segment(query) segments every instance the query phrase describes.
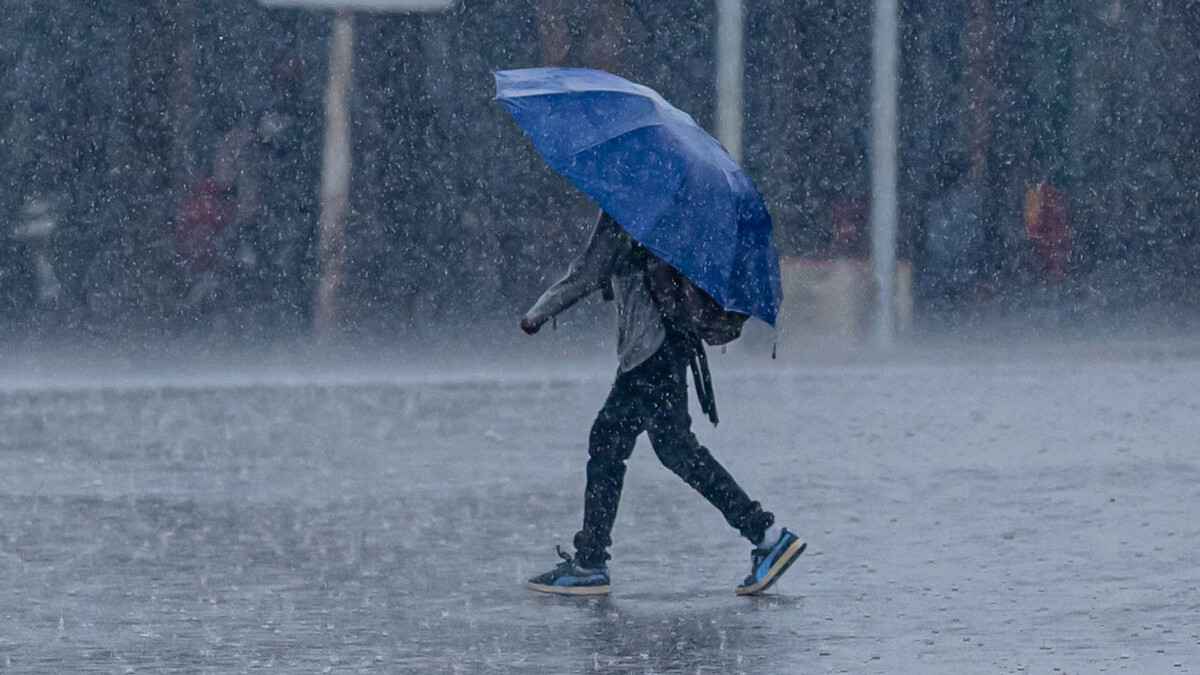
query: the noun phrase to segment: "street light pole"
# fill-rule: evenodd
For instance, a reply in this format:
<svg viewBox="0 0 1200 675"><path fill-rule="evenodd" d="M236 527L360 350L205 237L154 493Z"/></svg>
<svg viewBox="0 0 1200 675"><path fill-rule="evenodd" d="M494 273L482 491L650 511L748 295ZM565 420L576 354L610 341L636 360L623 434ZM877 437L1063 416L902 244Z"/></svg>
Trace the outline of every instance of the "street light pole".
<svg viewBox="0 0 1200 675"><path fill-rule="evenodd" d="M322 166L319 223L319 278L314 319L314 330L318 341L326 342L336 337L339 323L339 292L345 258L345 217L348 204L351 168L350 129L348 96L353 75L353 15L351 9L337 9L334 17L329 66L329 78L325 101L326 129Z"/></svg>
<svg viewBox="0 0 1200 675"><path fill-rule="evenodd" d="M898 0L875 0L873 22L874 37L872 75L871 153L871 232L873 269L877 284L875 339L881 349L890 349L894 341L895 331L894 295L898 220L898 86L899 75Z"/></svg>
<svg viewBox="0 0 1200 675"><path fill-rule="evenodd" d="M717 36L716 53L717 67L716 80L717 88L716 135L734 161L740 163L742 157L743 103L744 37L744 10L742 0L717 0Z"/></svg>
<svg viewBox="0 0 1200 675"><path fill-rule="evenodd" d="M318 342L329 342L338 336L340 315L339 296L346 256L345 221L349 201L352 159L350 137L350 93L352 86L354 55L353 12L417 12L445 10L454 5L454 0L258 0L261 4L271 7L289 7L325 10L334 9L334 16L330 46L328 83L325 99L325 135L322 164L318 233L319 274L314 309L313 329Z"/></svg>

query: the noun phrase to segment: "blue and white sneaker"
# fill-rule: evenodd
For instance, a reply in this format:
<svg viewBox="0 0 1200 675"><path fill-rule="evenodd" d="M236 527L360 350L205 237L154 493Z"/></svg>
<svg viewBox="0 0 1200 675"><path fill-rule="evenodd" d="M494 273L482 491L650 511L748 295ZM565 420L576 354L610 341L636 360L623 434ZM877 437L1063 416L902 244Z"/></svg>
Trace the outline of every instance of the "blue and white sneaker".
<svg viewBox="0 0 1200 675"><path fill-rule="evenodd" d="M524 587L530 590L546 593L565 595L602 595L611 593L609 570L605 564L595 568L586 568L579 566L573 558L556 546L557 554L565 560L553 570L534 577L524 583Z"/></svg>
<svg viewBox="0 0 1200 675"><path fill-rule="evenodd" d="M778 542L768 549L755 548L752 552L752 568L742 585L738 586L736 590L737 595L757 595L769 589L806 548L806 543L790 531L784 528Z"/></svg>

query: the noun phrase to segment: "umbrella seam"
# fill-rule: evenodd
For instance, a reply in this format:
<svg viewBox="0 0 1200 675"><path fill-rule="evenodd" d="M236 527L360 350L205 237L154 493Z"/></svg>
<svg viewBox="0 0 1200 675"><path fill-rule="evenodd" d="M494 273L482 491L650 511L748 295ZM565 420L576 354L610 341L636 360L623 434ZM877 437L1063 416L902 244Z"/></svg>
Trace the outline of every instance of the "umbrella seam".
<svg viewBox="0 0 1200 675"><path fill-rule="evenodd" d="M639 125L624 131L617 135L598 141L589 144L577 150L573 150L565 157L569 158L597 147L621 138L621 137L639 130L654 127L668 127L664 122L654 122ZM529 136L528 131L525 135Z"/></svg>

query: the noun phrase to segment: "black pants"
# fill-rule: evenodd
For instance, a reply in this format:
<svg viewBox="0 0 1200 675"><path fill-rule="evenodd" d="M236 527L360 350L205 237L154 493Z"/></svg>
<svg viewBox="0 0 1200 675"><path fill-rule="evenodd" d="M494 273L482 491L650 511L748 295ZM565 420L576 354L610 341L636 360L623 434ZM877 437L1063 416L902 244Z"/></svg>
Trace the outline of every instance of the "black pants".
<svg viewBox="0 0 1200 675"><path fill-rule="evenodd" d="M678 475L721 511L728 523L753 542L759 541L765 531L774 521L774 516L750 498L727 471L693 435L688 408L686 373L690 357L686 341L671 336L652 357L629 372L619 373L609 396L593 425L590 433L583 529L576 534L574 541L579 563L586 567L596 566L606 560L626 468L637 437L646 430L657 456L666 467Z"/></svg>

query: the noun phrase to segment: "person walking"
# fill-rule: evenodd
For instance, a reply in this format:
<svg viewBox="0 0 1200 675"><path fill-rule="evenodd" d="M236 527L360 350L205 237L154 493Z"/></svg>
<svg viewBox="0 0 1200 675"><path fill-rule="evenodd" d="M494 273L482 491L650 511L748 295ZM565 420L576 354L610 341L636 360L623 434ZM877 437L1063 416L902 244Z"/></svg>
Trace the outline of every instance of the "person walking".
<svg viewBox="0 0 1200 675"><path fill-rule="evenodd" d="M524 583L532 591L568 595L594 595L611 593L608 550L628 460L641 433L646 432L660 461L720 510L726 521L753 544L751 572L736 590L739 595L754 595L769 589L806 548L806 543L788 529L777 526L774 516L751 498L693 434L688 409L686 371L698 355L703 366L703 350L698 336L683 322L669 320L663 297L657 297L648 269L665 264L637 241L608 213L601 211L585 250L570 265L567 274L547 290L519 322L526 334L535 334L548 321L596 290L615 299L618 319L618 373L608 397L590 430L582 529L574 537L574 556L557 549L564 562ZM710 397L704 407L715 424L717 416Z"/></svg>
<svg viewBox="0 0 1200 675"><path fill-rule="evenodd" d="M617 302L619 366L615 382L590 431L582 529L574 537L574 556L558 549L562 564L525 582L529 589L548 593L589 595L610 593L609 548L626 467L637 437L646 431L658 458L723 513L726 521L752 543L752 569L736 593L751 596L769 589L807 546L750 497L692 433L685 375L690 366L703 412L715 425L718 420L703 344L722 345L736 338L750 316L775 326L782 295L778 254L764 201L744 171L694 119L649 88L604 71L578 68L533 68L494 72L497 101L504 105L546 161L602 208L584 252L571 263L566 276L548 289L521 319L521 329L533 335L548 321L597 289Z"/></svg>

